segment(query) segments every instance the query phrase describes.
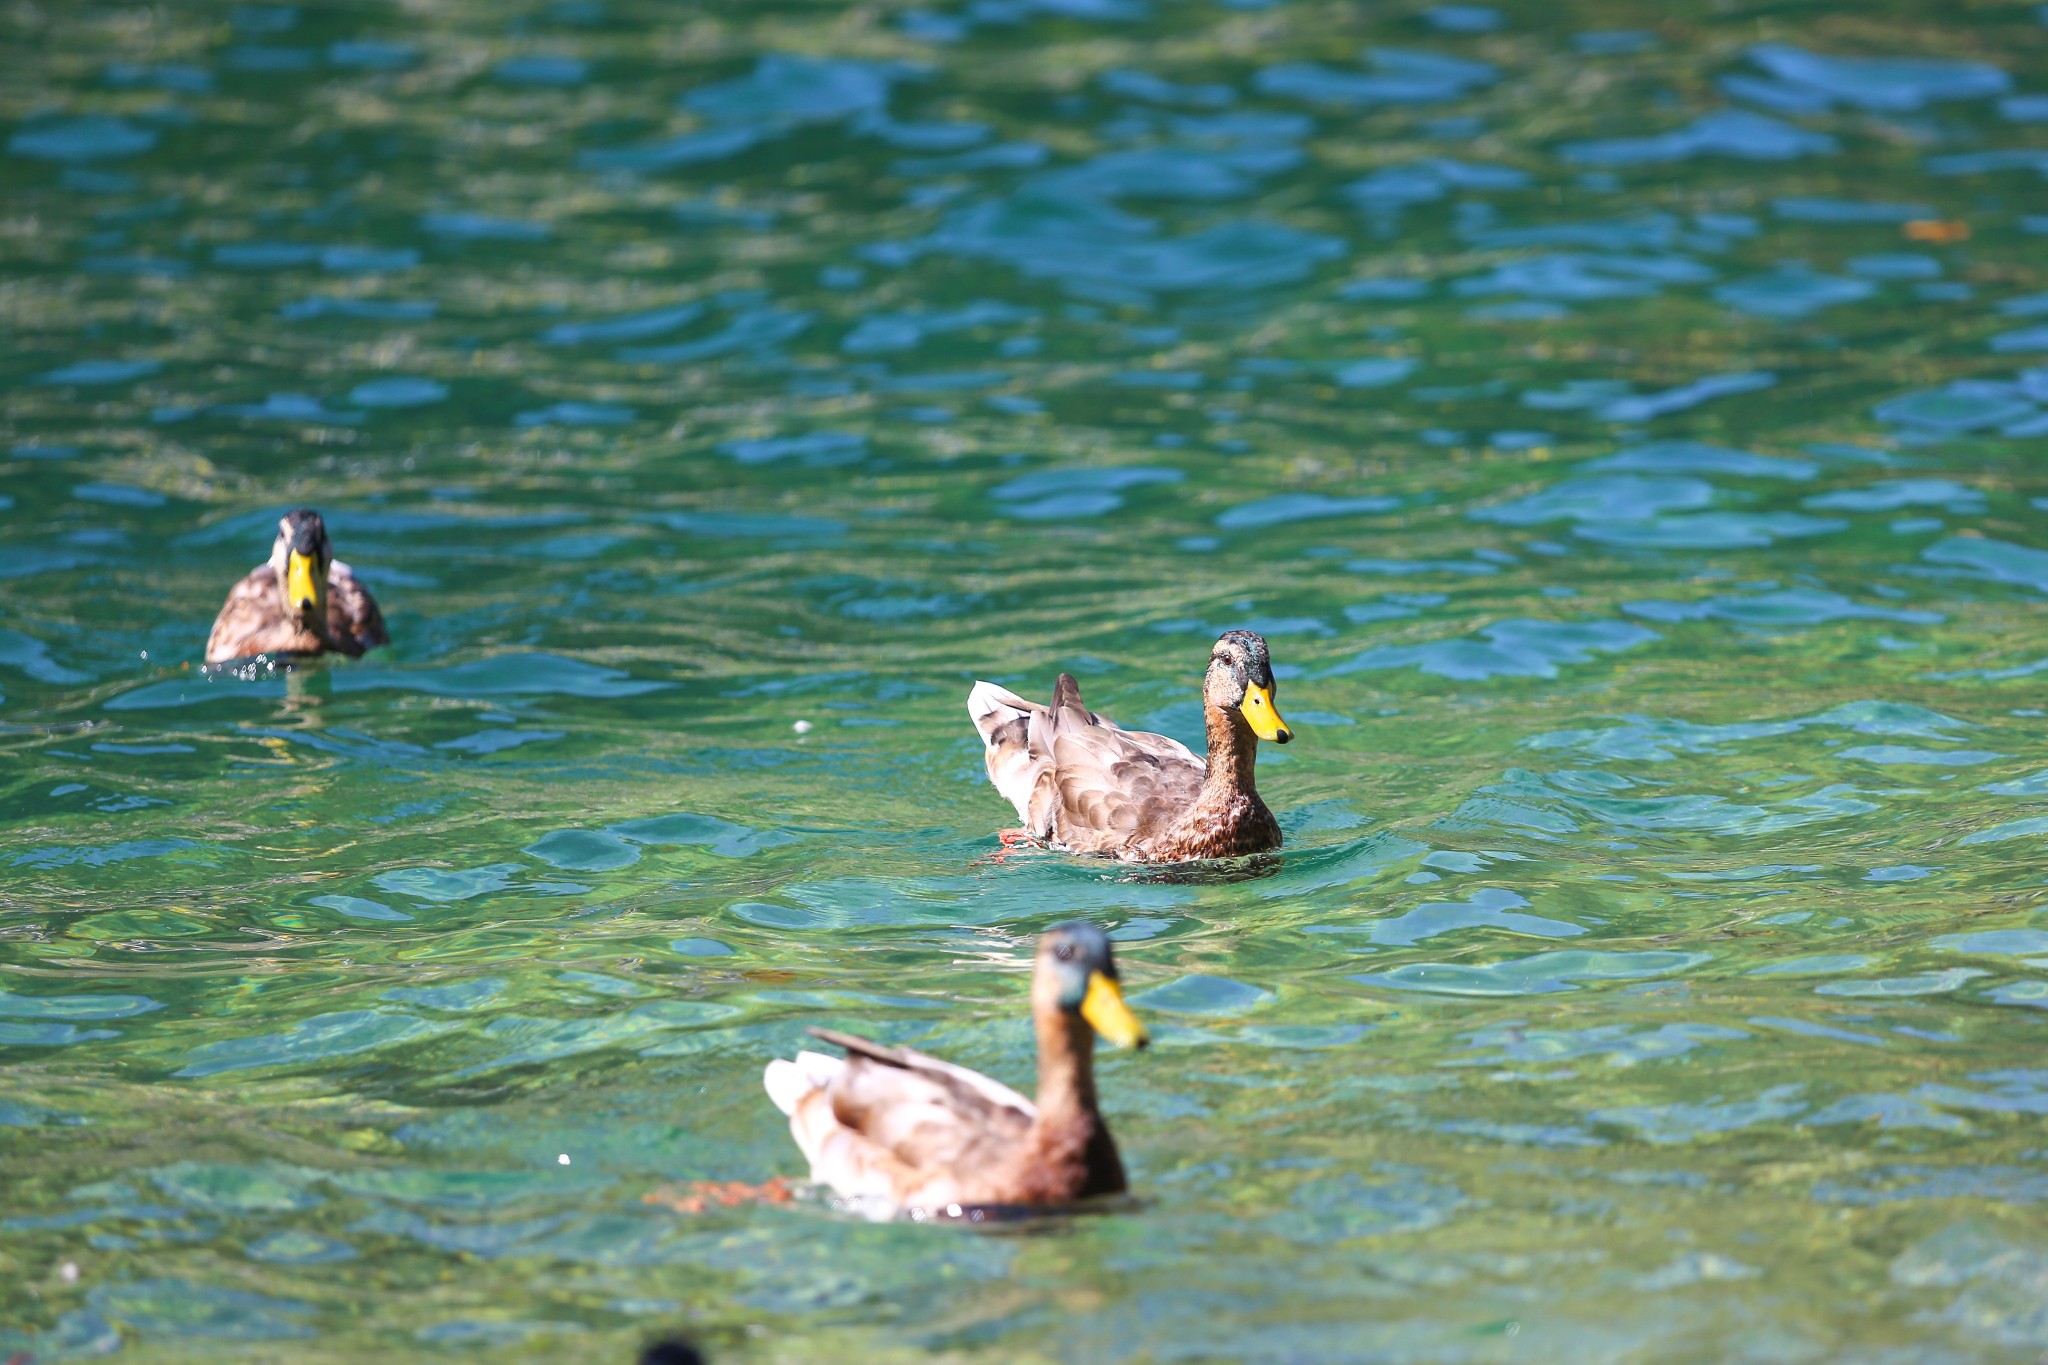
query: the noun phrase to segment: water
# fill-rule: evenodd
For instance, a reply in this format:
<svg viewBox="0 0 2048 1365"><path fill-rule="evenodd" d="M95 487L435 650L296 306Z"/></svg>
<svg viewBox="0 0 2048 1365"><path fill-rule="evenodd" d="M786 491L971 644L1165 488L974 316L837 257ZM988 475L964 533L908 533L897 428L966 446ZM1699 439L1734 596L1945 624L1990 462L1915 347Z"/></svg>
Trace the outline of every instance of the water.
<svg viewBox="0 0 2048 1365"><path fill-rule="evenodd" d="M1870 3L1681 15L1667 7L980 0L966 6L326 4L9 9L4 24L5 385L0 494L0 865L0 1348L44 1359L621 1359L656 1330L686 1325L723 1360L2026 1361L2048 1348L2044 890L2048 297L2037 195L2048 32L2033 9ZM1032 934L1075 913L1109 924L1158 1048L1102 1068L1138 1205L995 1236L845 1223L813 1204L678 1211L649 1194L800 1172L758 1075L810 1022L857 1029L1025 1080L1024 968ZM962 702L977 676L1041 696L1066 667L1105 713L1192 740L1207 643L1235 624L1268 634L1298 741L1260 766L1289 845L1262 876L1154 876L1047 855L989 860L1010 813L985 782ZM219 599L298 503L316 504L390 619L391 649L285 679L203 681L194 666Z"/></svg>

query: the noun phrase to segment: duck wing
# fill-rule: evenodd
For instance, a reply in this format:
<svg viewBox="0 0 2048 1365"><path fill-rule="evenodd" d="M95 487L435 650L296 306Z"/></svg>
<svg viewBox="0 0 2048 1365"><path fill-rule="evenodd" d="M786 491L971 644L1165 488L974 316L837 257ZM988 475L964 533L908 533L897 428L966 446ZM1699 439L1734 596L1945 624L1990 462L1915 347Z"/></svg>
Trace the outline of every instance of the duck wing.
<svg viewBox="0 0 2048 1365"><path fill-rule="evenodd" d="M388 644L388 635L378 605L347 564L337 560L330 563L329 576L328 617L329 633L342 651L358 656L367 649ZM351 642L355 647L352 651L347 648Z"/></svg>
<svg viewBox="0 0 2048 1365"><path fill-rule="evenodd" d="M267 564L259 565L234 584L211 629L205 651L205 662L214 664L252 657L259 654L290 651L301 636L295 624L286 619L275 573Z"/></svg>
<svg viewBox="0 0 2048 1365"><path fill-rule="evenodd" d="M993 786L1013 805L1028 834L1042 840L1052 835L1058 788L1054 780L1049 708L1024 699L995 684L977 680L968 700L969 713L984 744L984 763Z"/></svg>
<svg viewBox="0 0 2048 1365"><path fill-rule="evenodd" d="M1132 849L1167 829L1196 800L1206 773L1206 765L1185 746L1165 736L1122 729L1087 710L1071 675L1061 674L1049 712L1057 799L1055 838L1066 847L1083 853L1115 853Z"/></svg>
<svg viewBox="0 0 2048 1365"><path fill-rule="evenodd" d="M777 1105L790 1114L792 1133L812 1166L812 1178L845 1196L869 1200L868 1212L887 1217L903 1204L957 1201L961 1191L975 1189L978 1177L1012 1155L1036 1118L1035 1106L1017 1092L979 1073L915 1052L828 1030L812 1029L811 1034L846 1051L844 1060L804 1051L794 1062L772 1061L763 1082Z"/></svg>

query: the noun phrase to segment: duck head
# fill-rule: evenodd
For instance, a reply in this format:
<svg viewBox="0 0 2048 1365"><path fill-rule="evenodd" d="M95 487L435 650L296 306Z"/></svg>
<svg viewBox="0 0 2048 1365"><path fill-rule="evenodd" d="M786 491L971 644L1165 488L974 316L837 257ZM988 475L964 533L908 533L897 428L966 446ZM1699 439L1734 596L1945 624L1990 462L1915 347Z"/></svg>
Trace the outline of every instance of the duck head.
<svg viewBox="0 0 2048 1365"><path fill-rule="evenodd" d="M1149 1033L1124 1001L1110 940L1096 925L1081 921L1071 921L1054 926L1041 936L1037 950L1034 978L1034 1004L1041 1010L1056 1010L1065 1016L1078 1016L1093 1031L1115 1046L1143 1048L1149 1044Z"/></svg>
<svg viewBox="0 0 2048 1365"><path fill-rule="evenodd" d="M320 513L307 507L288 512L280 521L278 536L271 551L270 564L277 576L287 614L315 633L325 634L329 571L333 558L326 528Z"/></svg>
<svg viewBox="0 0 2048 1365"><path fill-rule="evenodd" d="M1277 710L1275 698L1276 685L1265 640L1250 630L1232 630L1224 633L1214 645L1204 684L1205 702L1219 711L1239 713L1257 737L1285 745L1294 735Z"/></svg>

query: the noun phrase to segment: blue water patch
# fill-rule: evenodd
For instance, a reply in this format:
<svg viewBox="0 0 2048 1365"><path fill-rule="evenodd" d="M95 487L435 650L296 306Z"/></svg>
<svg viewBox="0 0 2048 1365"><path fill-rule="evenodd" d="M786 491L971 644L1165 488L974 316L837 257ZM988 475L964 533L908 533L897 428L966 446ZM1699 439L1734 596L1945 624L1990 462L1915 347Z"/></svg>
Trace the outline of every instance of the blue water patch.
<svg viewBox="0 0 2048 1365"><path fill-rule="evenodd" d="M1889 512L1916 506L1936 506L1958 515L1982 514L1985 510L1984 495L1978 490L1945 478L1920 477L1880 481L1866 486L1810 496L1802 501L1802 506L1818 510L1871 512Z"/></svg>
<svg viewBox="0 0 2048 1365"><path fill-rule="evenodd" d="M1534 182L1528 173L1512 167L1488 163L1473 163L1438 157L1390 165L1344 187L1342 193L1353 204L1366 211L1382 213L1440 200L1456 191L1510 191L1526 188Z"/></svg>
<svg viewBox="0 0 2048 1365"><path fill-rule="evenodd" d="M1560 666L1588 663L1595 654L1623 652L1660 638L1655 630L1619 621L1543 621L1512 619L1482 628L1477 636L1415 645L1389 645L1372 648L1325 670L1321 676L1335 676L1362 671L1412 667L1424 672L1461 681L1477 681L1499 676L1556 678Z"/></svg>
<svg viewBox="0 0 2048 1365"><path fill-rule="evenodd" d="M309 1016L274 1034L232 1039L202 1045L191 1052L176 1076L198 1079L234 1071L279 1067L307 1066L430 1037L451 1027L399 1012L382 1010L352 1010Z"/></svg>
<svg viewBox="0 0 2048 1365"><path fill-rule="evenodd" d="M606 833L633 843L658 846L702 847L721 857L744 858L759 852L795 842L796 836L778 829L758 829L714 817L687 813L678 813L626 821L608 827Z"/></svg>
<svg viewBox="0 0 2048 1365"><path fill-rule="evenodd" d="M495 893L511 886L513 877L523 871L517 864L492 864L464 870L454 870L420 867L397 869L378 874L373 880L374 884L387 891L425 901L440 903L457 902Z"/></svg>
<svg viewBox="0 0 2048 1365"><path fill-rule="evenodd" d="M1766 455L1690 440L1660 440L1626 447L1615 454L1582 463L1579 469L1602 472L1636 472L1665 475L1719 474L1740 477L1809 480L1818 472L1818 466L1811 460ZM1613 421L1611 406L1598 414Z"/></svg>
<svg viewBox="0 0 2048 1365"><path fill-rule="evenodd" d="M101 79L110 87L125 89L150 88L183 94L200 95L210 93L216 84L213 75L203 67L178 63L165 63L149 65L120 61L109 62L102 70Z"/></svg>
<svg viewBox="0 0 2048 1365"><path fill-rule="evenodd" d="M45 385L100 386L131 382L158 373L162 367L161 362L145 359L129 360L94 359L75 362L46 371L34 377L34 382Z"/></svg>
<svg viewBox="0 0 2048 1365"><path fill-rule="evenodd" d="M1928 280L1938 278L1943 272L1941 263L1934 258L1920 253L1891 252L1859 256L1850 260L1848 267L1852 274L1876 280Z"/></svg>
<svg viewBox="0 0 2048 1365"><path fill-rule="evenodd" d="M2012 79L1997 67L1977 62L1917 57L1857 57L1820 54L1782 43L1764 43L1749 48L1750 59L1781 82L1809 90L1826 102L1837 102L1872 111L1907 112L1920 109L1930 102L1987 98L2007 92Z"/></svg>
<svg viewBox="0 0 2048 1365"><path fill-rule="evenodd" d="M1879 419L1892 424L1935 433L1961 433L2024 422L2036 416L2039 411L2025 387L2011 382L1983 380L1955 380L1940 388L1916 391L1878 403L1872 411Z"/></svg>
<svg viewBox="0 0 2048 1365"><path fill-rule="evenodd" d="M1571 40L1572 48L1582 54L1592 56L1621 56L1638 54L1656 48L1659 40L1653 32L1637 29L1586 30L1573 34Z"/></svg>
<svg viewBox="0 0 2048 1365"><path fill-rule="evenodd" d="M870 315L841 341L841 349L849 354L867 355L904 351L916 347L929 337L962 331L1027 322L1038 316L1037 311L989 300L979 300L955 309L911 311Z"/></svg>
<svg viewBox="0 0 2048 1365"><path fill-rule="evenodd" d="M1664 1104L1618 1106L1594 1110L1587 1115L1592 1122L1632 1128L1639 1139L1658 1145L1681 1144L1714 1134L1726 1133L1801 1114L1811 1107L1802 1097L1805 1085L1796 1083L1772 1087L1747 1100L1721 1101L1716 1099L1698 1103L1678 1102Z"/></svg>
<svg viewBox="0 0 2048 1365"><path fill-rule="evenodd" d="M763 357L773 353L774 348L802 334L813 321L812 313L768 305L738 307L724 328L703 337L661 346L620 348L615 354L617 359L628 364L666 365L701 362L730 355L747 354Z"/></svg>
<svg viewBox="0 0 2048 1365"><path fill-rule="evenodd" d="M447 384L427 378L412 376L393 376L357 384L346 396L346 401L364 408L381 409L406 409L432 405L445 400L449 392Z"/></svg>
<svg viewBox="0 0 2048 1365"><path fill-rule="evenodd" d="M1489 6L1463 3L1435 5L1423 11L1423 18L1432 27L1442 32L1465 34L1492 32L1503 26L1504 18L1500 11Z"/></svg>
<svg viewBox="0 0 2048 1365"><path fill-rule="evenodd" d="M700 87L688 93L681 102L683 108L713 121L751 125L789 125L836 122L858 115L884 112L894 83L916 74L916 69L902 63L820 59L801 55L774 53L764 55L750 74Z"/></svg>
<svg viewBox="0 0 2048 1365"><path fill-rule="evenodd" d="M1664 623L1714 619L1757 628L1797 627L1843 620L1883 620L1911 624L1938 624L1946 618L1940 612L1862 604L1835 592L1817 588L1791 588L1750 594L1718 596L1690 602L1655 600L1625 602L1620 609L1628 615Z"/></svg>
<svg viewBox="0 0 2048 1365"><path fill-rule="evenodd" d="M1823 274L1802 266L1783 266L1770 273L1742 278L1717 287L1713 292L1714 298L1736 310L1757 316L1782 319L1801 319L1821 310L1867 299L1877 291L1868 280Z"/></svg>
<svg viewBox="0 0 2048 1365"><path fill-rule="evenodd" d="M160 138L158 132L113 116L90 115L82 117L30 124L14 133L8 140L8 152L26 158L70 164L134 157L152 149Z"/></svg>
<svg viewBox="0 0 2048 1365"><path fill-rule="evenodd" d="M1485 273L1456 281L1453 292L1466 297L1503 293L1520 294L1537 301L1584 302L1652 297L1669 284L1700 284L1714 279L1715 271L1687 257L1576 253L1557 253L1506 262ZM1533 319L1558 315L1555 310L1522 314Z"/></svg>
<svg viewBox="0 0 2048 1365"><path fill-rule="evenodd" d="M1796 513L1707 512L1688 515L1661 516L1641 521L1583 521L1572 529L1577 537L1616 547L1651 549L1731 549L1767 547L1782 539L1804 538L1841 531L1848 523Z"/></svg>
<svg viewBox="0 0 2048 1365"><path fill-rule="evenodd" d="M118 994L49 995L45 996L21 995L0 990L0 1017L61 1021L125 1019L163 1009L162 1004L145 996Z"/></svg>
<svg viewBox="0 0 2048 1365"><path fill-rule="evenodd" d="M611 427L630 425L639 416L634 408L617 404L598 404L565 399L546 408L523 411L515 414L512 420L515 428L526 429L551 426L588 426Z"/></svg>
<svg viewBox="0 0 2048 1365"><path fill-rule="evenodd" d="M331 894L310 898L309 904L332 910L351 919L387 922L410 922L414 916L394 909L380 902L359 897Z"/></svg>
<svg viewBox="0 0 2048 1365"><path fill-rule="evenodd" d="M59 665L51 655L49 646L42 641L0 625L0 665L19 669L29 677L48 683L74 683L87 681L90 675Z"/></svg>
<svg viewBox="0 0 2048 1365"><path fill-rule="evenodd" d="M1707 376L1688 384L1653 393L1615 398L1599 407L1595 414L1603 420L1617 422L1640 422L1691 408L1718 398L1761 390L1775 385L1778 377L1772 372L1748 371Z"/></svg>
<svg viewBox="0 0 2048 1365"><path fill-rule="evenodd" d="M1174 108L1218 109L1227 107L1236 102L1236 92L1228 85L1178 83L1150 73L1128 68L1119 68L1105 73L1097 79L1099 86L1110 94Z"/></svg>
<svg viewBox="0 0 2048 1365"><path fill-rule="evenodd" d="M867 438L859 433L829 430L821 430L802 435L727 441L718 446L719 451L744 465L761 465L787 460L806 468L827 468L858 462L867 456Z"/></svg>
<svg viewBox="0 0 2048 1365"><path fill-rule="evenodd" d="M540 339L549 345L573 345L646 339L679 329L698 319L706 311L704 303L691 302L592 322L556 324L542 333Z"/></svg>
<svg viewBox="0 0 2048 1365"><path fill-rule="evenodd" d="M1704 508L1714 500L1713 486L1701 480L1687 477L1649 477L1631 474L1571 477L1522 498L1469 512L1471 519L1515 526L1535 525L1565 519L1586 522L1638 522L1669 512Z"/></svg>
<svg viewBox="0 0 2048 1365"><path fill-rule="evenodd" d="M427 300L376 299L330 296L313 296L283 305L279 310L280 317L295 321L306 321L332 317L356 320L385 321L425 321L435 316L439 308L435 302Z"/></svg>
<svg viewBox="0 0 2048 1365"><path fill-rule="evenodd" d="M1620 138L1566 143L1557 150L1560 157L1571 164L1615 167L1672 163L1710 155L1757 161L1783 161L1836 152L1840 146L1833 137L1803 129L1769 117L1741 110L1718 110L1682 128L1654 136Z"/></svg>
<svg viewBox="0 0 2048 1365"><path fill-rule="evenodd" d="M553 228L546 223L498 217L470 212L436 212L422 215L419 228L430 235L451 241L467 243L492 242L538 242L552 236Z"/></svg>
<svg viewBox="0 0 2048 1365"><path fill-rule="evenodd" d="M2048 956L2048 931L2033 929L2012 929L2008 930L1991 930L1941 936L1929 940L1931 946L1961 953L1990 956L2031 957Z"/></svg>
<svg viewBox="0 0 2048 1365"><path fill-rule="evenodd" d="M1389 989L1461 996L1514 996L1556 993L1578 989L1581 985L1615 981L1634 981L1666 976L1712 960L1711 953L1671 951L1605 952L1591 950L1554 950L1488 965L1421 963L1403 965L1383 973L1355 975L1352 980Z"/></svg>
<svg viewBox="0 0 2048 1365"><path fill-rule="evenodd" d="M1038 470L1006 481L989 490L1004 515L1023 520L1053 520L1100 516L1124 506L1123 490L1147 485L1178 483L1186 477L1179 469L1150 466L1083 467Z"/></svg>
<svg viewBox="0 0 2048 1365"><path fill-rule="evenodd" d="M9 859L13 866L49 868L71 866L100 867L122 862L166 856L205 849L210 846L180 838L121 841L108 845L86 846L44 845L16 853Z"/></svg>
<svg viewBox="0 0 2048 1365"><path fill-rule="evenodd" d="M243 1253L251 1259L264 1263L292 1266L329 1265L357 1259L359 1254L348 1242L292 1229L267 1234L246 1246Z"/></svg>
<svg viewBox="0 0 2048 1365"><path fill-rule="evenodd" d="M1273 992L1247 983L1209 975L1191 974L1139 993L1132 997L1132 1003L1140 1008L1170 1013L1218 1016L1236 1015L1272 1002L1277 998Z"/></svg>
<svg viewBox="0 0 2048 1365"><path fill-rule="evenodd" d="M1391 497L1372 497L1335 498L1319 494L1281 494L1233 507L1215 517L1216 526L1228 530L1252 529L1293 522L1351 516L1390 511L1400 505L1400 499Z"/></svg>
<svg viewBox="0 0 2048 1365"><path fill-rule="evenodd" d="M466 1012L480 1009L496 1001L503 993L509 983L505 977L482 977L444 986L394 988L384 992L381 998L399 1003L452 1012Z"/></svg>
<svg viewBox="0 0 2048 1365"><path fill-rule="evenodd" d="M1009 199L980 202L951 215L927 237L863 253L893 263L906 263L924 253L1002 262L1028 276L1051 279L1078 293L1118 301L1140 301L1154 292L1258 289L1302 279L1320 264L1345 254L1345 245L1336 238L1262 220L1234 220L1181 237L1159 238L1155 225L1086 195L1059 195L1027 188Z"/></svg>
<svg viewBox="0 0 2048 1365"><path fill-rule="evenodd" d="M577 829L553 831L522 851L559 869L586 872L608 871L634 864L640 860L640 851L625 840L608 832Z"/></svg>
<svg viewBox="0 0 2048 1365"><path fill-rule="evenodd" d="M1252 80L1260 94L1315 104L1348 107L1446 102L1495 82L1499 71L1489 64L1427 52L1372 47L1365 55L1372 73L1307 62L1284 63L1261 69Z"/></svg>
<svg viewBox="0 0 2048 1365"><path fill-rule="evenodd" d="M1935 218L1938 214L1932 206L1920 203L1851 200L1814 196L1787 196L1770 200L1772 209L1777 217L1796 222L1842 225L1898 224Z"/></svg>
<svg viewBox="0 0 2048 1365"><path fill-rule="evenodd" d="M354 39L333 41L325 50L326 61L331 66L344 69L383 72L404 70L418 60L418 50L410 44L378 40Z"/></svg>
<svg viewBox="0 0 2048 1365"><path fill-rule="evenodd" d="M1494 929L1508 933L1548 938L1574 937L1587 932L1582 925L1518 911L1531 903L1525 897L1504 888L1483 888L1472 892L1464 902L1427 902L1397 917L1375 921L1368 927L1367 936L1373 944L1403 948L1443 935L1469 929Z"/></svg>
<svg viewBox="0 0 2048 1365"><path fill-rule="evenodd" d="M1921 553L1925 561L1975 577L2032 588L2039 593L2048 594L2048 552L1988 538L1951 538L1938 541Z"/></svg>

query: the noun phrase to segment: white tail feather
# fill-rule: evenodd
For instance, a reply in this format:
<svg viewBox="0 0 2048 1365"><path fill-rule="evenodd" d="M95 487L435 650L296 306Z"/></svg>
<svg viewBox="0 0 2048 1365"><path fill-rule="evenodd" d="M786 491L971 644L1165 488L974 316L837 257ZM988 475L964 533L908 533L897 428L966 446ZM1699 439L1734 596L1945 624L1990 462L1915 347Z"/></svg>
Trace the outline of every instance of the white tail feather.
<svg viewBox="0 0 2048 1365"><path fill-rule="evenodd" d="M777 1108L787 1115L793 1115L799 1102L810 1092L828 1087L832 1078L843 1064L840 1060L814 1052L802 1051L794 1061L773 1059L764 1070L763 1087Z"/></svg>
<svg viewBox="0 0 2048 1365"><path fill-rule="evenodd" d="M1003 687L984 681L976 681L968 699L968 711L978 730L986 741L995 726L1018 715L1028 715L1034 706Z"/></svg>

